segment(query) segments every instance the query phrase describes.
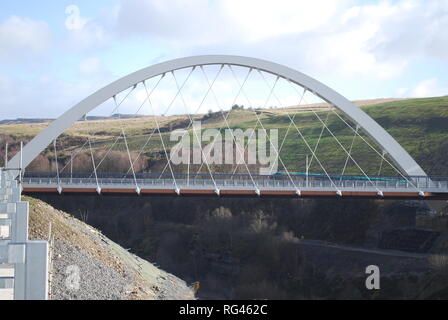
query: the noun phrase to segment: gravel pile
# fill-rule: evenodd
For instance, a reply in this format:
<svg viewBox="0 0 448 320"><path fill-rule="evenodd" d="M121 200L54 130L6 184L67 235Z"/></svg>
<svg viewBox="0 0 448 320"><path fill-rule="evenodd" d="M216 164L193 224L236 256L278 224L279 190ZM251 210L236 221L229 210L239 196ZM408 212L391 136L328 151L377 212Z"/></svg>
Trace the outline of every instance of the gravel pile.
<svg viewBox="0 0 448 320"><path fill-rule="evenodd" d="M53 251L51 287L51 299L62 300L116 300L125 299L127 295L127 288L132 281L130 273L123 275L112 269L85 251L79 249L62 240L55 240L53 244Z"/></svg>
<svg viewBox="0 0 448 320"><path fill-rule="evenodd" d="M60 211L41 201L25 196L23 200L30 202L30 219L29 230L31 239L50 239L50 298L54 300L106 300L131 299L170 300L179 299L186 300L195 298L193 291L184 281L158 268L152 264L129 252L105 236L98 230L64 212Z"/></svg>

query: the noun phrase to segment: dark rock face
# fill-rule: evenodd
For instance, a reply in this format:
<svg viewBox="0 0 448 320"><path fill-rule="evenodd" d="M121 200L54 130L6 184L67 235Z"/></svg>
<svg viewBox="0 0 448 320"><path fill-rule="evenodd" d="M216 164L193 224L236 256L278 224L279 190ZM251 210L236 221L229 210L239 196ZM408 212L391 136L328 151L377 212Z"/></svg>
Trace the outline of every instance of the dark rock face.
<svg viewBox="0 0 448 320"><path fill-rule="evenodd" d="M414 227L416 223L416 216L417 208L408 206L398 203L399 204L392 205L389 209L385 211L384 217L385 217L384 225L386 228L409 227Z"/></svg>
<svg viewBox="0 0 448 320"><path fill-rule="evenodd" d="M435 231L422 229L412 228L402 228L385 231L383 232L379 244L379 248L384 249L400 250L402 251L424 253L428 252L432 247L440 233Z"/></svg>

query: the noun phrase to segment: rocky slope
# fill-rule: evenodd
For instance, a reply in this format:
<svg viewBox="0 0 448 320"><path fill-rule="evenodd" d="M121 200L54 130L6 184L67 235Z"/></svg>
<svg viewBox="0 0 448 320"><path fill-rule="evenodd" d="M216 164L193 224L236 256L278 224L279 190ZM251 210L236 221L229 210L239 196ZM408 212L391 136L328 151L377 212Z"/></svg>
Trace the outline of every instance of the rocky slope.
<svg viewBox="0 0 448 320"><path fill-rule="evenodd" d="M30 220L29 231L31 239L50 239L50 298L55 300L66 299L95 300L104 299L194 299L193 290L182 280L159 269L150 263L132 254L103 235L97 230L64 212L55 209L42 201L27 197L23 199L30 202Z"/></svg>

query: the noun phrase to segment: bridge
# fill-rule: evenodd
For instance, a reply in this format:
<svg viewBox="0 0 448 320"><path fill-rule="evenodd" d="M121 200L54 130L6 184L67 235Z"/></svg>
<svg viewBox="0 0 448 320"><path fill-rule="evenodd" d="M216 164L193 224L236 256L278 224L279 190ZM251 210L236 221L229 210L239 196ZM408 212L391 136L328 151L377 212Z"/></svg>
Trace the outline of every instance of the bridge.
<svg viewBox="0 0 448 320"><path fill-rule="evenodd" d="M332 180L317 176L296 176L291 180L282 176L251 175L256 187L255 189L249 175L216 174L214 180L209 179L206 175L198 175L191 177L185 175L176 175L174 180L170 177L159 178L157 174L137 175L137 179L116 174L100 174L97 178L93 178L87 174L77 174L73 177L68 174L61 175L57 178L53 177L48 173L32 173L26 175L22 180L23 192L27 194L42 193L67 194L134 195L147 196L189 196L212 197L256 197L315 198L358 198L381 199L448 200L448 177L413 176L406 180L399 177L379 176L366 178L359 176L337 176ZM137 184L139 189L135 189ZM380 194L377 190L381 190Z"/></svg>
<svg viewBox="0 0 448 320"><path fill-rule="evenodd" d="M6 154L5 168L1 170L0 241L0 262L16 266L5 273L0 268L0 290L3 277L14 278L14 291L8 291L8 296L18 299L36 298L45 299L47 295L46 259L47 243L32 243L27 238L28 205L20 200L21 193L32 194L40 193L142 196L252 197L393 199L448 200L448 177L429 176L398 142L383 128L360 108L324 84L294 69L269 61L240 56L208 55L183 58L160 63L130 74L97 91L66 111L24 146L10 160ZM38 157L51 161L54 171L30 169ZM95 121L95 110L107 110L110 127L104 128L106 122ZM34 282L25 284L24 279L36 268L40 271ZM123 169L123 157L106 161L113 153L126 156ZM80 130L80 134L65 134L74 127ZM135 123L143 126L136 135ZM116 167L121 164L120 172L109 168ZM317 103L325 107L319 109L313 106ZM119 113L126 109L126 117Z"/></svg>
<svg viewBox="0 0 448 320"><path fill-rule="evenodd" d="M14 176L22 177L23 189L25 193L56 192L63 194L72 193L125 194L152 195L163 194L181 195L318 197L325 196L376 198L445 199L448 191L444 177L430 178L396 140L362 110L333 90L316 80L291 68L268 61L253 58L236 56L211 55L182 58L154 65L122 78L101 89L67 111L33 139L6 165L10 169L17 169ZM207 148L221 142L215 135L211 144L204 144L195 127L196 116L204 114L204 107L214 106L221 124L219 130L235 130L230 120L233 109L226 110L225 103L220 101L216 87L221 75L228 83L232 77L237 88L235 98L229 100L233 105L240 100L250 108L254 123L253 132L257 128L267 133L267 125L263 123L263 112L269 104L274 103L284 110L290 110L280 95L296 95L297 106L303 104L307 94L330 106L326 115L310 109L321 131L314 146L300 126L300 112L286 112L287 127L280 146L267 136L267 148L275 156L264 177L257 176L250 167L247 154L250 150L249 141L257 135L252 133L240 140L231 131L230 142L236 146L235 154L237 166L245 175L235 175L237 169L215 170ZM118 112L126 99L139 88L144 97L135 115L139 114L145 104L149 107L148 123L152 122L153 129L138 155L131 155L130 138L126 136L126 126L120 116L117 125L120 129L113 144L105 146L107 156L118 140L122 140L122 152L127 152L129 163L126 178L117 180L100 177L102 163L105 157L99 159L96 155L95 133L89 135L79 148L70 150L70 160L58 161L57 138L90 112L108 102L113 110L111 114ZM190 170L192 149L186 150L178 145L168 147L163 123L176 101L183 106L186 121L181 138L191 135L203 161L196 172ZM139 179L135 164L145 148L157 140L166 165L156 179ZM25 168L42 152L51 148L52 142L56 166L53 178L34 177L30 172L24 177ZM88 179L84 178L66 179L67 166L73 167L73 160L84 147L91 158L92 171ZM339 150L345 158L340 164L341 168L327 167L324 160L329 157L318 150L319 144L326 136L334 140L334 148ZM200 76L205 84L204 93L197 108L191 109L185 89L189 80L197 83ZM370 158L379 162L379 172L369 173L355 154L355 139L371 152ZM332 130L329 120L330 114L343 125L352 136L347 143ZM284 160L286 156L294 159L294 155L284 154L283 145L291 142L286 138L292 134L299 144L296 159L289 162ZM167 102L162 103L157 96L162 81L168 81L175 91ZM267 93L257 107L248 87L250 80L257 83L257 93L263 90L259 87L264 85ZM187 153L188 167L173 163L173 152L178 148ZM350 165L356 170L362 179L345 179ZM307 164L299 169L297 165L300 151L307 154ZM284 174L282 179L272 178L275 163ZM313 175L308 160L308 154L318 171L320 176ZM295 168L308 173L305 179L291 173ZM208 76L205 68L215 66L213 77ZM396 177L389 182L386 176L382 177L381 171ZM184 81L178 81L181 71L187 74ZM289 94L280 86L281 82L291 90ZM217 172L228 174L219 176ZM223 75L227 69L227 78Z"/></svg>

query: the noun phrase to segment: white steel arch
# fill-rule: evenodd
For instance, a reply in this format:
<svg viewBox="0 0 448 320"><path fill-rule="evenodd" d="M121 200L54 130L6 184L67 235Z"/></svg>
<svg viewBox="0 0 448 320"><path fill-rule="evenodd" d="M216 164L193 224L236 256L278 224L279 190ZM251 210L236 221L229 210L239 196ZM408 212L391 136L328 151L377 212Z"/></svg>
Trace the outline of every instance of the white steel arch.
<svg viewBox="0 0 448 320"><path fill-rule="evenodd" d="M55 139L80 118L107 100L121 92L147 79L172 71L195 66L208 65L220 65L225 64L253 68L279 76L297 84L318 96L341 111L355 123L361 127L392 159L399 168L409 175L426 176L424 171L396 140L362 110L354 105L346 98L322 83L306 75L291 68L269 61L248 57L224 55L205 55L181 58L153 65L130 74L108 85L89 96L67 111L29 142L23 149L22 164L24 168ZM8 168L20 168L20 152L8 164Z"/></svg>

